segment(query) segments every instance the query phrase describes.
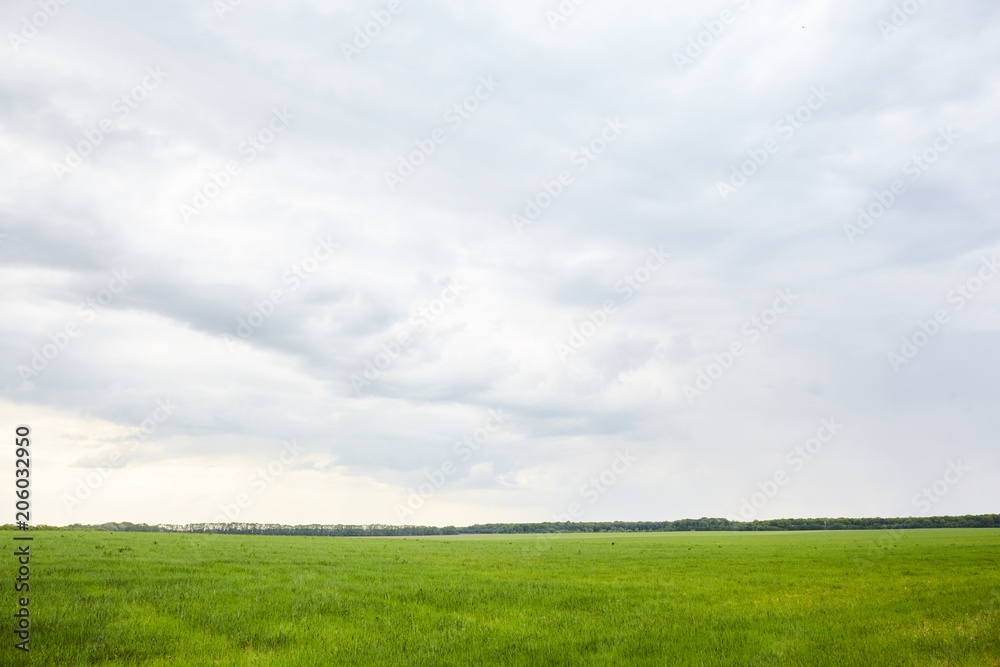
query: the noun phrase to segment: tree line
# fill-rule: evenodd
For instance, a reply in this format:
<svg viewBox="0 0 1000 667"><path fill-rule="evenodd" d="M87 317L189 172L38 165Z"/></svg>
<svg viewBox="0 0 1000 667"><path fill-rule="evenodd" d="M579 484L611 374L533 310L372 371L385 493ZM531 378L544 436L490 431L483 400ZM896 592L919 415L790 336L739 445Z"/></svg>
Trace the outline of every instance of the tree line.
<svg viewBox="0 0 1000 667"><path fill-rule="evenodd" d="M243 522L148 525L144 523L112 522L95 525L75 524L63 527L37 526L32 530L91 530L135 532L209 533L213 534L372 537L502 534L721 531L884 530L946 528L1000 528L1000 514L956 516L889 518L824 518L760 520L748 522L717 518L686 519L677 521L500 523L478 524L462 527L449 527L377 524L367 525L333 525L321 524L293 525Z"/></svg>

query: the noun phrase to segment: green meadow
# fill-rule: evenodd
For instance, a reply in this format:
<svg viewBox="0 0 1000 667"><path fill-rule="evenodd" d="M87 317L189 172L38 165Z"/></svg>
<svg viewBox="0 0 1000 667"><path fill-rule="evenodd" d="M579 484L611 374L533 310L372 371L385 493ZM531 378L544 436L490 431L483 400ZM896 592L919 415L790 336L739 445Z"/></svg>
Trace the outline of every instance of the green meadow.
<svg viewBox="0 0 1000 667"><path fill-rule="evenodd" d="M1000 665L1000 529L942 529L905 531L624 533L406 538L332 538L78 531L33 531L31 547L31 648L30 657L13 648L16 564L12 531L1 531L4 628L0 664L69 665L559 665Z"/></svg>

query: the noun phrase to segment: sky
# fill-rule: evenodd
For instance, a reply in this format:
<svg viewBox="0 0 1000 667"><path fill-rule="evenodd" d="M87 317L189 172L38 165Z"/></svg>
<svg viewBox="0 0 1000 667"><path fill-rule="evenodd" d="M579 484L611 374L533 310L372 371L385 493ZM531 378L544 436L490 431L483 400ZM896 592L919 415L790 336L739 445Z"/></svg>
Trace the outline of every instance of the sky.
<svg viewBox="0 0 1000 667"><path fill-rule="evenodd" d="M158 523L244 522L457 525L472 523L979 514L1000 512L996 406L1000 400L1000 241L997 150L1000 133L1000 6L991 0L650 2L645 0L481 3L395 0L183 0L167 3L11 0L0 11L0 374L0 429L31 428L31 522L57 525L119 521ZM0 454L6 484L14 484L14 447Z"/></svg>

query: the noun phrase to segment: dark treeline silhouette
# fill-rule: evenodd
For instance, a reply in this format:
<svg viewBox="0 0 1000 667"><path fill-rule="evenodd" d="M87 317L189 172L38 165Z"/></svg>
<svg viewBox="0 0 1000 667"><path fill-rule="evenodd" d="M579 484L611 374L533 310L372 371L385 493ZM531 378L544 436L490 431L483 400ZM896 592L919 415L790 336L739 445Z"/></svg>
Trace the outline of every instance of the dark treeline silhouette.
<svg viewBox="0 0 1000 667"><path fill-rule="evenodd" d="M374 537L491 534L583 533L711 531L790 531L817 530L871 530L949 528L1000 528L1000 514L958 516L891 518L837 518L781 519L746 522L717 518L708 518L655 522L588 522L496 523L457 527L374 525L291 525L260 523L204 523L180 525L163 524L151 525L125 522L94 525L74 524L65 527L37 526L31 530L93 530L137 532L211 533L215 534Z"/></svg>

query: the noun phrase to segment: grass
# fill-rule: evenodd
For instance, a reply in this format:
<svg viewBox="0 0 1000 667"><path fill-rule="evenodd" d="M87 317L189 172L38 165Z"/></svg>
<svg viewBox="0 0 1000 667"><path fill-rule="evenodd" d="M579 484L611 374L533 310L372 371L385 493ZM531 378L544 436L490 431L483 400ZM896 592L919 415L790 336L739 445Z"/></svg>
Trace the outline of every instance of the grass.
<svg viewBox="0 0 1000 667"><path fill-rule="evenodd" d="M1000 529L902 531L898 532L696 533L400 538L252 537L155 533L33 532L31 569L32 664L45 665L519 665L1000 665ZM0 583L6 591L1 665L28 664L12 639L14 561L12 532L0 530Z"/></svg>

